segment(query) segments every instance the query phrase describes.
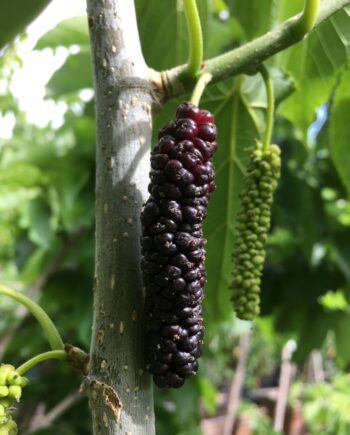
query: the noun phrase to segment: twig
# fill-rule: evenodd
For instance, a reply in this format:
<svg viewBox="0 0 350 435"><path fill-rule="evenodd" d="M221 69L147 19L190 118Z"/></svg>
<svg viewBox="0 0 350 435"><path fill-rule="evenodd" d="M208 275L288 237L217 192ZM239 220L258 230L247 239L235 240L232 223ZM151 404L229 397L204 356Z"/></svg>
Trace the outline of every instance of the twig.
<svg viewBox="0 0 350 435"><path fill-rule="evenodd" d="M315 350L310 353L306 369L306 382L316 382L314 383L324 382L325 378L325 377L322 360L322 355L320 351L319 350Z"/></svg>
<svg viewBox="0 0 350 435"><path fill-rule="evenodd" d="M271 31L238 48L208 60L204 62L204 67L201 72L208 72L212 74L213 78L211 82L212 84L243 73L255 71L259 64L270 57L294 44L298 41L298 34L295 33L295 29L300 21L301 14L298 14L283 23ZM152 80L156 83L162 83L164 87L163 92L163 99L165 100L179 96L189 91L193 88L194 82L181 80L182 75L187 65L183 65L157 74L161 77L156 77L157 73L152 72ZM321 2L318 15L312 31L336 12L350 4L350 0L333 0Z"/></svg>
<svg viewBox="0 0 350 435"><path fill-rule="evenodd" d="M231 385L229 395L226 415L224 425L223 435L231 435L233 432L238 407L245 375L245 369L248 352L249 348L250 340L250 333L248 332L241 335L239 345L239 356L237 365L233 379Z"/></svg>
<svg viewBox="0 0 350 435"><path fill-rule="evenodd" d="M293 340L289 340L284 347L282 351L282 360L280 376L279 381L279 387L278 391L274 422L274 429L277 431L281 431L283 430L285 414L286 410L289 390L290 384L293 374L294 366L291 362L292 355L296 348L296 344Z"/></svg>
<svg viewBox="0 0 350 435"><path fill-rule="evenodd" d="M74 405L83 397L78 390L72 393L65 398L55 406L48 412L44 415L41 405L38 406L37 410L34 414L34 416L29 425L29 427L26 433L29 434L48 427L52 425L56 420L70 408Z"/></svg>

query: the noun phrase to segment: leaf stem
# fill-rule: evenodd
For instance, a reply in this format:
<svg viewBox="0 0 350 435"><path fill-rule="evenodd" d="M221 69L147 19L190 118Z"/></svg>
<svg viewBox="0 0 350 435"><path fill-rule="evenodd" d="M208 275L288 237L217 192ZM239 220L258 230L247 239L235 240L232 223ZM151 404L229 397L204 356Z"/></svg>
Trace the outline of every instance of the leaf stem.
<svg viewBox="0 0 350 435"><path fill-rule="evenodd" d="M10 288L4 286L0 284L0 293L9 297L25 306L32 314L37 320L41 326L48 339L50 346L52 350L64 350L64 344L62 339L57 329L52 321L43 309L35 302L23 294L16 291Z"/></svg>
<svg viewBox="0 0 350 435"><path fill-rule="evenodd" d="M312 28L316 21L318 13L319 6L320 0L305 0L304 8L302 13L298 19L293 29L294 37L298 40L302 39Z"/></svg>
<svg viewBox="0 0 350 435"><path fill-rule="evenodd" d="M21 376L23 375L30 369L36 365L44 361L51 359L66 360L67 358L67 353L63 350L53 350L55 351L50 351L37 355L34 357L30 359L18 367L16 370Z"/></svg>
<svg viewBox="0 0 350 435"><path fill-rule="evenodd" d="M300 13L284 22L265 34L245 44L227 52L205 61L201 72L210 72L213 76L211 84L216 83L240 74L255 71L258 65L275 54L280 52L297 42L296 37L293 30L301 18ZM185 82L182 78L187 66L188 65L182 65L159 73L159 81L164 84L164 101L188 93L193 87L193 81ZM331 1L321 1L318 14L315 23L310 31L313 31L335 13L350 4L350 0L333 0Z"/></svg>
<svg viewBox="0 0 350 435"><path fill-rule="evenodd" d="M203 73L199 78L196 84L193 92L191 97L191 101L194 105L198 106L201 97L207 85L211 80L213 76L209 73Z"/></svg>
<svg viewBox="0 0 350 435"><path fill-rule="evenodd" d="M200 70L203 57L203 43L202 30L198 11L197 7L196 0L184 0L184 7L186 19L189 38L189 55L188 60L184 74L191 77L195 77Z"/></svg>
<svg viewBox="0 0 350 435"><path fill-rule="evenodd" d="M272 134L274 117L274 96L272 80L271 80L269 72L265 65L261 64L259 67L259 71L263 78L266 90L267 100L266 123L266 127L264 139L263 144L263 149L266 150L269 146L271 142L271 138Z"/></svg>

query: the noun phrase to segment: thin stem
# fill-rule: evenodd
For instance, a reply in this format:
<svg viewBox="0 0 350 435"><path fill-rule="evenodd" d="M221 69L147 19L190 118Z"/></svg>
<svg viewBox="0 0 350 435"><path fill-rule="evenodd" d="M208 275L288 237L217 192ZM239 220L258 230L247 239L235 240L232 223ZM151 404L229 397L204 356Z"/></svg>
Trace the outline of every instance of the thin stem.
<svg viewBox="0 0 350 435"><path fill-rule="evenodd" d="M184 0L184 7L186 19L189 38L189 54L188 61L186 67L185 74L191 77L195 77L199 71L201 67L201 63L203 58L203 43L202 30L198 11L197 7L196 0Z"/></svg>
<svg viewBox="0 0 350 435"><path fill-rule="evenodd" d="M0 293L5 295L20 303L26 307L38 321L47 337L49 343L52 350L60 350L64 349L64 344L62 339L57 329L52 321L43 309L39 305L23 294L2 285L0 285Z"/></svg>
<svg viewBox="0 0 350 435"><path fill-rule="evenodd" d="M319 4L319 0L305 0L304 9L301 16L296 23L293 30L294 36L299 40L303 38L312 28L315 23L318 14Z"/></svg>
<svg viewBox="0 0 350 435"><path fill-rule="evenodd" d="M269 146L271 142L271 138L272 134L274 117L274 98L273 85L268 70L264 64L259 65L259 71L261 74L265 83L267 99L266 124L265 137L264 135L263 148L266 150Z"/></svg>
<svg viewBox="0 0 350 435"><path fill-rule="evenodd" d="M66 360L67 358L67 354L65 351L61 350L53 350L55 351L50 351L43 353L40 354L30 359L18 367L16 370L21 376L23 375L30 369L36 365L44 361L51 359Z"/></svg>
<svg viewBox="0 0 350 435"><path fill-rule="evenodd" d="M211 81L212 77L213 76L209 73L203 73L199 78L192 94L191 101L193 104L198 106L199 102L207 84Z"/></svg>
<svg viewBox="0 0 350 435"><path fill-rule="evenodd" d="M220 55L205 61L201 72L208 72L212 74L213 78L210 84L213 84L243 73L255 71L258 65L275 54L298 42L293 30L300 19L300 13L284 22L272 30L246 44ZM186 69L187 65L182 65L163 72L159 74L158 81L164 84L164 101L188 93L193 87L193 81L186 82L181 79ZM313 31L335 13L350 4L350 0L333 0L331 1L322 1L320 4L319 12L311 31Z"/></svg>

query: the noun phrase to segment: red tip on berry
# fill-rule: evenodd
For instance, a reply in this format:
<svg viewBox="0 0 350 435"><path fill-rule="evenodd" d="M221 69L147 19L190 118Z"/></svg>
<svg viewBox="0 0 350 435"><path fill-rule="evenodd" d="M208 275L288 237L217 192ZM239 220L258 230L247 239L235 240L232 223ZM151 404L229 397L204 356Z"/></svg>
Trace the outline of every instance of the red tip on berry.
<svg viewBox="0 0 350 435"><path fill-rule="evenodd" d="M176 114L176 118L179 120L180 119L189 118L196 122L198 122L198 121L200 117L200 109L196 106L189 102L184 102L178 106Z"/></svg>
<svg viewBox="0 0 350 435"><path fill-rule="evenodd" d="M214 123L214 117L212 113L206 110L202 109L203 110L200 110L198 122L199 125L209 123Z"/></svg>

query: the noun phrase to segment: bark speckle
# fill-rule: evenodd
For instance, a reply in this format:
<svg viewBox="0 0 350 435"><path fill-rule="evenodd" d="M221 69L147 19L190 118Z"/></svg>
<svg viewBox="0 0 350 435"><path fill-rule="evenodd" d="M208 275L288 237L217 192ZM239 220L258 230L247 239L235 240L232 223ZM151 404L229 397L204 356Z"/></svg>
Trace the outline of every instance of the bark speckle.
<svg viewBox="0 0 350 435"><path fill-rule="evenodd" d="M138 392L137 404L130 392L140 385L139 369L144 363L144 336L142 279L139 266L141 226L139 217L143 203L147 196L151 134L151 123L148 107L152 106L152 89L148 81L148 69L143 59L138 34L133 1L117 0L87 0L88 16L96 21L90 24L91 44L94 72L97 131L96 164L96 257L99 261L94 299L94 314L88 392L92 412L94 435L155 435L154 419L145 420L146 403L152 407L146 414L153 416L152 390L146 371L142 375L142 387ZM137 322L131 317L134 309L139 318ZM105 332L102 340L101 335L100 330Z"/></svg>
<svg viewBox="0 0 350 435"><path fill-rule="evenodd" d="M111 281L110 285L112 291L115 287L115 276L113 273L111 277Z"/></svg>

